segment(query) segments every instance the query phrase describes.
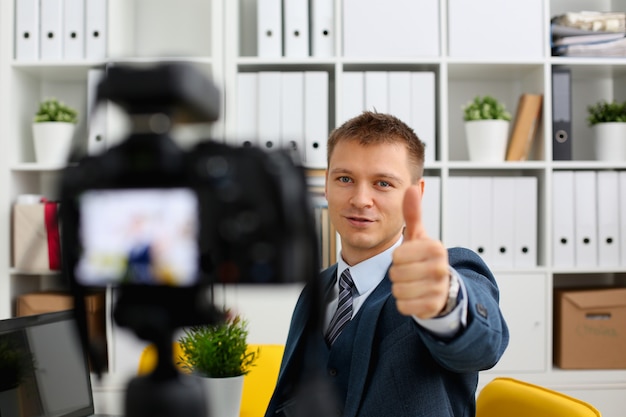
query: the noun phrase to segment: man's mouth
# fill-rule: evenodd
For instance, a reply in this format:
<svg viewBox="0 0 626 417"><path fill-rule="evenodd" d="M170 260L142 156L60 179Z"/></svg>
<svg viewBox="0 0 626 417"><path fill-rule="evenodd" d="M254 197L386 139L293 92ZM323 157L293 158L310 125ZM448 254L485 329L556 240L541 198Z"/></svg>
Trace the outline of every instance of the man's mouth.
<svg viewBox="0 0 626 417"><path fill-rule="evenodd" d="M369 219L369 218L353 216L347 216L348 221L353 224L360 225L364 225L368 224L373 223L373 220Z"/></svg>

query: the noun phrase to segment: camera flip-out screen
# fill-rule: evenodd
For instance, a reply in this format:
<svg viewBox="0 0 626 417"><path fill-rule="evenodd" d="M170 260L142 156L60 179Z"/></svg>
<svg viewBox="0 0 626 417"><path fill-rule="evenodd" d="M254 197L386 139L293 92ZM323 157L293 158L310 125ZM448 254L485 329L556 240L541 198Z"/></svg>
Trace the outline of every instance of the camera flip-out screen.
<svg viewBox="0 0 626 417"><path fill-rule="evenodd" d="M81 253L75 269L76 281L85 286L99 286L129 284L169 286L192 286L198 282L198 226L199 210L196 194L188 188L141 188L137 189L95 189L84 192L79 198L80 221L79 234Z"/></svg>

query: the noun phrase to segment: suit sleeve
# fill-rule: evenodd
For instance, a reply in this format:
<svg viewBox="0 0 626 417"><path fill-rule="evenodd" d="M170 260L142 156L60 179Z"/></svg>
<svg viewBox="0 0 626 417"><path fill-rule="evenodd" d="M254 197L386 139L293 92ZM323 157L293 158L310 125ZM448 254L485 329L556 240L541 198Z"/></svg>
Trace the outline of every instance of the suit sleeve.
<svg viewBox="0 0 626 417"><path fill-rule="evenodd" d="M509 336L508 328L499 306L499 291L495 278L483 260L476 254L468 249L460 248L453 248L448 250L450 266L456 270L462 278L465 286L468 305L467 314L467 326L453 338L445 341L438 338L426 330L420 328L420 335L434 358L438 362L444 367L455 372L473 372L491 368L496 364L504 352L508 344Z"/></svg>

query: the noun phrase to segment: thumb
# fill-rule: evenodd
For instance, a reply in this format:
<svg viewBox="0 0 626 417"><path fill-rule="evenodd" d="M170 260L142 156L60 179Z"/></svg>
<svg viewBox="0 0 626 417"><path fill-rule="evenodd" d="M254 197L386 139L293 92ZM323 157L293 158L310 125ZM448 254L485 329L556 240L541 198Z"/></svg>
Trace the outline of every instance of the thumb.
<svg viewBox="0 0 626 417"><path fill-rule="evenodd" d="M405 222L405 233L404 240L412 240L419 239L426 236L426 232L422 220L422 206L421 202L422 198L422 189L418 186L411 186L406 190L403 202L403 215Z"/></svg>

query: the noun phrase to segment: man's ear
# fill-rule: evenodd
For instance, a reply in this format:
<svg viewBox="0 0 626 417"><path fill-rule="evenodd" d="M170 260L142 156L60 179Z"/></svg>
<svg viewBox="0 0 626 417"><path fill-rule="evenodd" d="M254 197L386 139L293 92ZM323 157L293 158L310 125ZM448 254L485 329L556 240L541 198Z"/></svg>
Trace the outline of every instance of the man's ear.
<svg viewBox="0 0 626 417"><path fill-rule="evenodd" d="M325 175L324 192L324 196L327 200L328 181L329 181L328 174L328 170L325 170Z"/></svg>
<svg viewBox="0 0 626 417"><path fill-rule="evenodd" d="M425 181L423 177L421 178L420 178L417 185L420 187L421 194L422 196L424 195L425 187Z"/></svg>

